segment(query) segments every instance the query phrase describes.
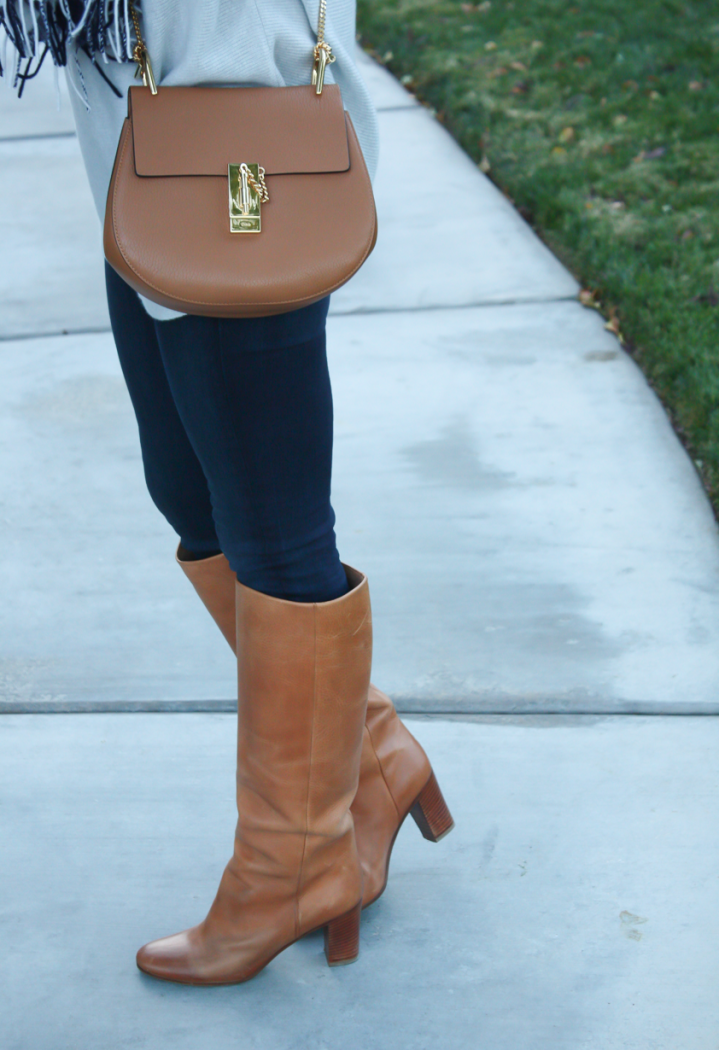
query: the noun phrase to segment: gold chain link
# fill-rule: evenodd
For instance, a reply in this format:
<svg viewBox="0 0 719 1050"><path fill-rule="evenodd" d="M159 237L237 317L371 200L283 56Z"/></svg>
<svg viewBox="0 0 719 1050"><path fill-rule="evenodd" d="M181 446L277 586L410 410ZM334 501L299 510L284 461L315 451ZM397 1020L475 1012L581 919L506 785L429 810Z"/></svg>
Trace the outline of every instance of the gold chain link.
<svg viewBox="0 0 719 1050"><path fill-rule="evenodd" d="M254 177L246 163L241 163L240 168L241 172L246 176L248 182L257 195L261 203L265 203L269 202L269 194L265 179L265 169L259 165L258 169L259 177L259 183Z"/></svg>
<svg viewBox="0 0 719 1050"><path fill-rule="evenodd" d="M320 0L317 38L317 45L321 46L325 44L324 35L325 31L326 11L326 0Z"/></svg>
<svg viewBox="0 0 719 1050"><path fill-rule="evenodd" d="M129 8L134 27L137 42L135 50L133 53L134 55L138 47L144 50L145 49L144 40L142 36L140 25L136 10L134 5L133 0L129 0Z"/></svg>

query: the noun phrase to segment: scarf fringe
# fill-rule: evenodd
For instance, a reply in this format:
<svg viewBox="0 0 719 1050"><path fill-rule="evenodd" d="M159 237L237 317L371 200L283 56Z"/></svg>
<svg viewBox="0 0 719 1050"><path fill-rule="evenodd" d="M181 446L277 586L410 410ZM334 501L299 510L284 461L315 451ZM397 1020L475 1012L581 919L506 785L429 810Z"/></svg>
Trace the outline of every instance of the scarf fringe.
<svg viewBox="0 0 719 1050"><path fill-rule="evenodd" d="M4 30L0 63L0 76L8 77L21 96L26 82L37 74L48 53L56 67L66 66L68 59L68 45L73 44L84 51L95 63L100 56L103 61L127 62L132 60L133 29L128 0L0 0L0 30ZM7 43L15 50L7 57ZM140 12L141 4L136 2L136 9Z"/></svg>

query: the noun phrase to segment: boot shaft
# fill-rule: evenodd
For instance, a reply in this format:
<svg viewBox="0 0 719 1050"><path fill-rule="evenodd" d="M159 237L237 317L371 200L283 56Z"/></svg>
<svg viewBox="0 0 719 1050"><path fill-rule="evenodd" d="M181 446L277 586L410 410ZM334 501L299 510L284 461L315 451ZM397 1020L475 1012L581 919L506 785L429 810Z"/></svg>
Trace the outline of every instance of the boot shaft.
<svg viewBox="0 0 719 1050"><path fill-rule="evenodd" d="M368 585L364 575L347 568L351 591L334 601L320 604L295 603L272 598L236 584L236 610L238 669L238 828L235 859L245 869L259 865L276 879L297 878L301 912L314 913L330 887L342 886L342 896L347 896L347 879L359 891L356 846L350 808L357 789L371 662L372 629ZM335 874L331 880L324 878L329 870ZM338 870L346 873L337 881Z"/></svg>

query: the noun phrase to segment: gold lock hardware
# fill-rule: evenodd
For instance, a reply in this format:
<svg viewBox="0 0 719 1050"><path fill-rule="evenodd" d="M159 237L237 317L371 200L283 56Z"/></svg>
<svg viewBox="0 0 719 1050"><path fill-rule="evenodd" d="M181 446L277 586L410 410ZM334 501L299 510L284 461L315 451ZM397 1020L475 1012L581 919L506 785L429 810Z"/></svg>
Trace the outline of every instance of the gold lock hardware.
<svg viewBox="0 0 719 1050"><path fill-rule="evenodd" d="M269 202L269 195L265 181L265 169L256 164L228 164L229 205L230 233L261 233L261 204Z"/></svg>

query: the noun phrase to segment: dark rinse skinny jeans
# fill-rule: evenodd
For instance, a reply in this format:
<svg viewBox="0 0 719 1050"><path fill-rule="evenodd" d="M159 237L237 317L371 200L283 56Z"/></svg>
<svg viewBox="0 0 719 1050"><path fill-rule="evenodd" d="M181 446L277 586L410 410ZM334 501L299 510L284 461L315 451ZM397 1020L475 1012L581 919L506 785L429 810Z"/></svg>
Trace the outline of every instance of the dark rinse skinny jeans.
<svg viewBox="0 0 719 1050"><path fill-rule="evenodd" d="M222 551L242 584L275 597L304 602L331 600L347 592L346 578L337 553L330 493L333 428L332 396L326 355L325 326L329 300L289 313L267 318L227 319L187 316L169 321L156 321L147 314L135 292L107 265L106 280L111 323L121 365L138 422L146 482L152 499L179 536L182 547L197 557Z"/></svg>

